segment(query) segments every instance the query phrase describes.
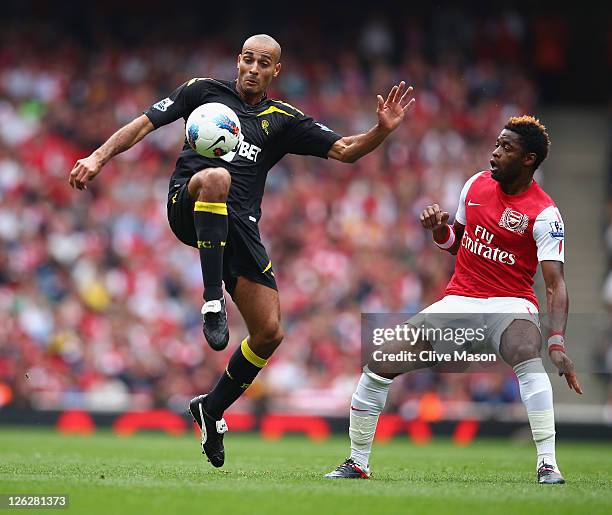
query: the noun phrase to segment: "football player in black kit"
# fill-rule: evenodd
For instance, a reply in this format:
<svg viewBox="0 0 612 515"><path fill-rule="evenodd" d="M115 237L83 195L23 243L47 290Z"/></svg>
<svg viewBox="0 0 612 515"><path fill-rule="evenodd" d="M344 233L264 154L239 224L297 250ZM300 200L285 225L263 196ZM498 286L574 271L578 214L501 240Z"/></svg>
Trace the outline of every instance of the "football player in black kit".
<svg viewBox="0 0 612 515"><path fill-rule="evenodd" d="M261 214L260 206L267 174L271 167L287 153L317 156L352 163L373 150L398 126L413 103L412 88L405 89L405 83L394 86L385 100L378 94L377 123L366 133L343 138L290 105L266 96L266 88L281 71L281 47L272 37L261 34L247 38L237 59L237 80L225 81L208 78L192 78L114 134L88 157L78 160L70 174L69 185L80 190L86 189L88 181L93 180L112 157L130 148L156 128L188 116L197 106L210 102L220 102L234 110L240 119L243 139L235 151L221 158L206 158L193 151L186 141L171 178L167 206L170 227L179 240L199 250L204 286L204 304L202 310L205 337L214 350L226 348L229 338L222 282L244 318L249 334L232 355L226 369L211 392L195 397L190 404L190 411L202 431L202 450L214 467L221 467L224 462L223 433L228 430L222 414L245 391L282 341L279 298L271 261L260 239L258 224Z"/></svg>

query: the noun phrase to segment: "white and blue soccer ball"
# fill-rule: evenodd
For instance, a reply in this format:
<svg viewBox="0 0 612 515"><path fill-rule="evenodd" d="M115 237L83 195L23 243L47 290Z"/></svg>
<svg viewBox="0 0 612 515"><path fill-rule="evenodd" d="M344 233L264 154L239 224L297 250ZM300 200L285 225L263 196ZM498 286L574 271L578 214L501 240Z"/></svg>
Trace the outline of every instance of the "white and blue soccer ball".
<svg viewBox="0 0 612 515"><path fill-rule="evenodd" d="M241 125L238 117L232 109L221 103L212 102L204 104L196 108L189 116L186 125L186 138L190 147L199 154L205 157L219 158L235 150L241 139Z"/></svg>

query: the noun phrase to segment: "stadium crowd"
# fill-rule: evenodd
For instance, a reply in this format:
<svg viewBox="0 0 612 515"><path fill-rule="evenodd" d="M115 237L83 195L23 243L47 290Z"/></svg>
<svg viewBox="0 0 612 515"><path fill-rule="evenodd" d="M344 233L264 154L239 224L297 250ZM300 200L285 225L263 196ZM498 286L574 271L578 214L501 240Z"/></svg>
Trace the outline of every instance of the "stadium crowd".
<svg viewBox="0 0 612 515"><path fill-rule="evenodd" d="M85 193L70 190L67 178L73 164L131 119L193 75L233 79L236 50L220 37L192 47L173 41L143 45L105 44L93 51L61 38L48 48L44 30L4 32L0 55L0 405L117 409L168 406L182 410L191 395L208 391L227 360L227 353L213 353L202 338L200 313L202 285L198 254L175 239L168 226L165 212L169 176L183 139L182 120L151 134L131 150L111 161ZM382 20L374 20L360 29L361 52L342 46L332 55L314 41L306 59L290 37L283 50L284 69L269 95L290 102L343 135L365 131L375 120L376 95L403 78L416 87L417 104L408 119L379 150L352 165L289 155L270 172L263 204L262 235L273 261L281 296L285 342L237 409L246 409L259 398L271 409L344 414L360 368L360 316L362 312L415 312L440 297L453 268L453 258L436 249L417 221L421 208L435 201L454 214L461 185L472 174L486 167L497 132L510 115L532 111L537 99L534 85L515 64L525 57L521 35L521 19L491 18L496 39L468 41L459 55L444 48L427 59L419 48L431 35L417 25L406 31L405 54L391 54L390 33ZM511 369L502 367L498 374L420 374L398 381L390 398L391 410L411 411L414 400L427 391L445 401L521 402ZM246 335L237 311L230 305L231 350Z"/></svg>

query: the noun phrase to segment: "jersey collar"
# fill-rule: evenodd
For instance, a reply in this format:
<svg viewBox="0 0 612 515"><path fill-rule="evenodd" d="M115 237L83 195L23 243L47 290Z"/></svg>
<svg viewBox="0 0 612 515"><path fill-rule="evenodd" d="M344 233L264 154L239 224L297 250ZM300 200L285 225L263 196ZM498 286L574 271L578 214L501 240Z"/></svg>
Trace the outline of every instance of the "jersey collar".
<svg viewBox="0 0 612 515"><path fill-rule="evenodd" d="M499 197L507 201L515 201L523 198L529 195L537 186L536 180L532 178L532 182L527 189L520 193L513 195L506 194L501 187L500 183L496 181L496 189Z"/></svg>
<svg viewBox="0 0 612 515"><path fill-rule="evenodd" d="M266 101L267 101L268 97L267 98L267 93L265 93L259 103L251 105L252 104L247 104L242 98L236 87L237 79L235 79L229 83L230 88L233 90L243 104L249 108L255 108L259 106Z"/></svg>

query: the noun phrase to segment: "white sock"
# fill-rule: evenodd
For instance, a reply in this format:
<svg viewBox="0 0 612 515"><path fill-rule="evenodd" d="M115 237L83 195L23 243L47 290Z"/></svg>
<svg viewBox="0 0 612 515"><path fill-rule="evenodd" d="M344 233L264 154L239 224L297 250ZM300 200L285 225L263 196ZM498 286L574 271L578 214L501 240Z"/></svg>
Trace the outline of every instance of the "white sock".
<svg viewBox="0 0 612 515"><path fill-rule="evenodd" d="M350 458L361 467L368 468L369 458L379 415L383 410L392 380L384 378L370 371L366 365L364 369L351 402L349 434L351 442L351 453Z"/></svg>
<svg viewBox="0 0 612 515"><path fill-rule="evenodd" d="M537 457L536 468L540 466L543 461L557 468L555 452L555 429L552 387L548 376L543 366L541 358L535 358L519 364L513 367L519 382L521 398L526 408L534 441L537 449Z"/></svg>

